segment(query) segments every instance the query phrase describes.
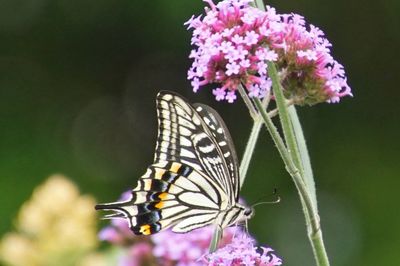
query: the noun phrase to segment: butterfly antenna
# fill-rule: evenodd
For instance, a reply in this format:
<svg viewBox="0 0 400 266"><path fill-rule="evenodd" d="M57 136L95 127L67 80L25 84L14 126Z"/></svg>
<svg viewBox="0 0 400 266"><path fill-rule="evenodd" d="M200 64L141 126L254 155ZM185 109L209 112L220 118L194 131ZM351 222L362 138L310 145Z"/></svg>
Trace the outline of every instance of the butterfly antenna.
<svg viewBox="0 0 400 266"><path fill-rule="evenodd" d="M250 206L253 208L258 205L265 204L276 204L280 202L281 200L280 196L275 194L277 194L277 190L276 187L273 191L273 195L276 195L277 198L273 201L262 201L260 200L264 198L267 196L263 196L261 197L253 204Z"/></svg>

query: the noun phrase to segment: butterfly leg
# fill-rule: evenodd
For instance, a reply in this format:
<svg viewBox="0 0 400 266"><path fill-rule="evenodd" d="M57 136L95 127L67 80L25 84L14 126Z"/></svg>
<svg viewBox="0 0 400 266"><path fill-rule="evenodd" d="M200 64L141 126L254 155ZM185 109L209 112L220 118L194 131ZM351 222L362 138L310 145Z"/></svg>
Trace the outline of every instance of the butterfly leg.
<svg viewBox="0 0 400 266"><path fill-rule="evenodd" d="M209 252L211 253L215 251L218 247L217 245L219 241L222 237L223 233L223 228L218 224L215 228L215 230L211 240Z"/></svg>

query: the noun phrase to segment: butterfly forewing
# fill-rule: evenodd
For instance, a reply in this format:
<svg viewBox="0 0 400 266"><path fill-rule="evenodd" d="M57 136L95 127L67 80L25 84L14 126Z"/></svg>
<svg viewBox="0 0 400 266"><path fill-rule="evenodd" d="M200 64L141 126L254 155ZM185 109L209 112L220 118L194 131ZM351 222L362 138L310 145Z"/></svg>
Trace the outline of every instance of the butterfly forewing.
<svg viewBox="0 0 400 266"><path fill-rule="evenodd" d="M229 166L227 165L222 151L219 142L223 143L223 136L226 130L220 133L213 129L214 124L219 128L224 128L223 122L212 123L214 117L221 120L214 110L205 108L202 111L203 116L191 105L181 97L169 92L160 92L157 97L157 108L159 127L155 156L155 161L164 160L181 162L189 165L196 169L204 172L217 181L221 187L227 190L226 193L231 195L232 185L228 177L232 175L237 176L235 173L230 173ZM235 199L237 193L234 193L231 202ZM214 113L208 113L208 110L212 110ZM215 136L220 137L219 141Z"/></svg>
<svg viewBox="0 0 400 266"><path fill-rule="evenodd" d="M154 158L154 162L163 161L172 161L183 162L198 170L202 170L196 157L193 145L190 138L197 130L193 118L194 117L193 110L183 102L179 104L175 95L171 94L167 94L160 92L157 96L156 104L157 110L159 128ZM201 122L197 120L198 124Z"/></svg>

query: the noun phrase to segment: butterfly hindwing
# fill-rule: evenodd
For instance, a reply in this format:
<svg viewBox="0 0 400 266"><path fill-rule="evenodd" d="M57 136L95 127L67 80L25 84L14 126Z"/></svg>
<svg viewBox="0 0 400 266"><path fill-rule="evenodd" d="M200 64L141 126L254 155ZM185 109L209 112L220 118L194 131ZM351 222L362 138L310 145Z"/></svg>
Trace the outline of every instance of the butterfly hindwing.
<svg viewBox="0 0 400 266"><path fill-rule="evenodd" d="M179 232L186 232L211 223L220 211L221 201L227 197L218 185L205 175L198 171L187 165L175 162L160 162L150 166L144 175L139 179L136 187L132 192L132 198L126 201L109 204L97 205L97 209L112 210L118 213L128 220L130 227L135 234L152 234L166 228L174 226L172 231ZM189 227L183 221L197 219L198 222Z"/></svg>
<svg viewBox="0 0 400 266"><path fill-rule="evenodd" d="M209 129L212 135L216 142L219 147L222 159L225 163L227 167L230 180L228 182L232 187L234 194L236 202L239 198L240 182L239 177L238 160L236 152L232 139L228 130L224 122L218 113L212 108L206 105L197 103L193 105Z"/></svg>

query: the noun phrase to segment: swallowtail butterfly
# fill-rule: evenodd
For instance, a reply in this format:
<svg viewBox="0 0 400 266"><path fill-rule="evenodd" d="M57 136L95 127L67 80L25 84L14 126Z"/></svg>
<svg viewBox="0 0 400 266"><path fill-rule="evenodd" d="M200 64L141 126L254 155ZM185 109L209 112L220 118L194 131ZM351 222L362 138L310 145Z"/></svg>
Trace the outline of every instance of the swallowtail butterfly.
<svg viewBox="0 0 400 266"><path fill-rule="evenodd" d="M132 198L126 201L116 202L96 205L96 210L110 210L115 212L104 217L107 218L123 218L127 220L132 231L136 234L150 235L171 227L173 232L184 233L213 223L223 228L247 219L252 215L252 210L239 203L239 193L240 187L238 165L238 160L231 137L222 119L215 110L204 104L190 104L187 100L172 92L161 91L157 96L156 102L158 118L158 134L155 152L154 163L148 167L147 171L139 180L136 188L132 190Z"/></svg>

